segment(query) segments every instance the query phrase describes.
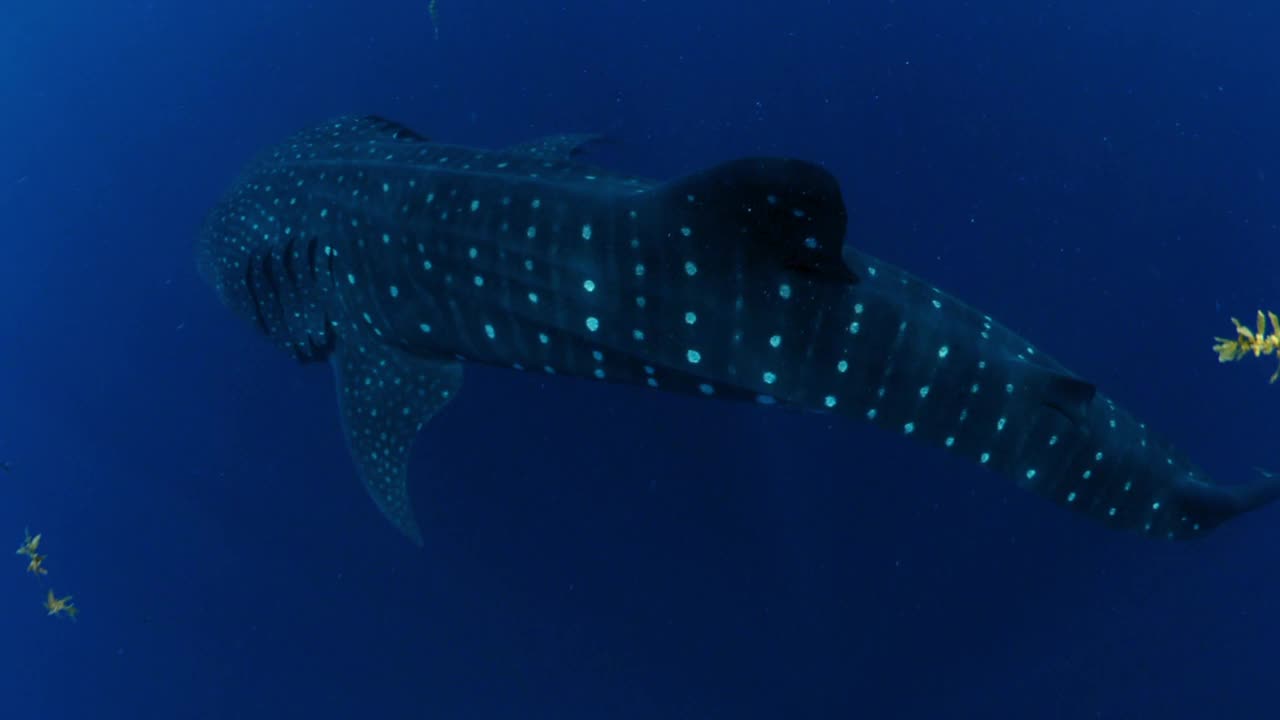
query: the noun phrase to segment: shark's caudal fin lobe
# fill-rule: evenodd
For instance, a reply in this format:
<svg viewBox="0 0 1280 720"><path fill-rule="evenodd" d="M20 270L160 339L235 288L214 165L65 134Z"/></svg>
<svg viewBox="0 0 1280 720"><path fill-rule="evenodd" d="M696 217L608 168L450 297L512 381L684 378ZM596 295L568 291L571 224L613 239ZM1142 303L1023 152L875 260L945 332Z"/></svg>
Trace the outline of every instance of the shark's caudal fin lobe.
<svg viewBox="0 0 1280 720"><path fill-rule="evenodd" d="M736 232L748 247L747 260L754 262L771 263L842 283L855 283L858 279L842 258L847 215L839 185L835 178L822 167L800 160L781 158L745 158L724 163L667 184L661 188L661 198L668 208L692 207L701 214L709 210L712 223L706 237L720 240L726 232Z"/></svg>
<svg viewBox="0 0 1280 720"><path fill-rule="evenodd" d="M340 411L348 444L362 482L382 514L402 533L418 545L422 545L422 536L414 517L407 486L407 467L413 441L420 428L457 393L462 381L462 365L454 359L425 359L411 356L387 345L372 343L365 347L344 342L337 344L332 360L336 374Z"/></svg>

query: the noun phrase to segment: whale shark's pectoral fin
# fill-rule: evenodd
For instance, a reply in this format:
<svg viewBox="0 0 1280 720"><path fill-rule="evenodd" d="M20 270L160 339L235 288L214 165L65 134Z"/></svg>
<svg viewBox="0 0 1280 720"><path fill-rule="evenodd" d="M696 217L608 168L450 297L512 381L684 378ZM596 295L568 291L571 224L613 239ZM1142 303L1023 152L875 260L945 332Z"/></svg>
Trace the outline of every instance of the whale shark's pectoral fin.
<svg viewBox="0 0 1280 720"><path fill-rule="evenodd" d="M414 517L407 487L407 467L413 441L420 428L457 393L462 381L462 365L454 359L428 359L411 356L397 349L374 343L364 346L343 342L338 344L332 360L336 375L340 411L348 444L362 482L382 514L404 535L420 546L423 541Z"/></svg>

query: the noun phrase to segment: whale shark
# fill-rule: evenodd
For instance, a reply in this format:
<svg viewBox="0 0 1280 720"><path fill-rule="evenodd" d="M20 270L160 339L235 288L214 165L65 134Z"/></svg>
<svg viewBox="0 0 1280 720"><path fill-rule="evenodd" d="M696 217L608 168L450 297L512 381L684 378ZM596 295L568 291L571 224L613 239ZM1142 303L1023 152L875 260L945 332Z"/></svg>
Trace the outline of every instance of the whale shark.
<svg viewBox="0 0 1280 720"><path fill-rule="evenodd" d="M198 268L226 305L302 363L329 362L335 370L340 417L357 473L378 509L401 534L422 545L408 490L411 445L426 423L460 392L466 364L474 363L744 403L826 413L869 422L990 469L1052 502L1109 526L1167 539L1193 538L1280 495L1280 478L1263 476L1243 483L1218 484L1147 425L1018 334L920 278L846 245L846 211L837 179L816 164L790 158L744 157L665 182L601 170L580 157L593 135L558 135L503 149L477 149L434 142L402 124L377 116L350 116L301 131L255 159L208 214L197 242Z"/></svg>

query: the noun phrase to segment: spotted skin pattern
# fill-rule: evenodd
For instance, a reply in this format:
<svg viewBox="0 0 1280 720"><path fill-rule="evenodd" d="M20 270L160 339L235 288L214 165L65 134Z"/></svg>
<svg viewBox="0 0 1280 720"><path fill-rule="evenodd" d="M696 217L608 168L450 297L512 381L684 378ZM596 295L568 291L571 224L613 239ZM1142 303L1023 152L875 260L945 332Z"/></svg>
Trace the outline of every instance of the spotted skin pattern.
<svg viewBox="0 0 1280 720"><path fill-rule="evenodd" d="M1280 494L1280 479L1228 486L1214 485L1185 457L1101 393L996 321L898 268L844 246L846 217L839 186L825 170L793 159L740 159L665 184L597 170L572 158L592 136L556 136L502 150L480 150L434 143L398 124L378 117L344 117L298 134L254 163L207 218L198 247L200 269L226 304L300 361L328 361L335 367L344 429L361 478L381 512L409 539L422 543L407 491L407 465L414 436L460 390L464 363L477 363L853 417L946 450L1013 479L1018 485L1109 525L1172 539L1193 537Z"/></svg>

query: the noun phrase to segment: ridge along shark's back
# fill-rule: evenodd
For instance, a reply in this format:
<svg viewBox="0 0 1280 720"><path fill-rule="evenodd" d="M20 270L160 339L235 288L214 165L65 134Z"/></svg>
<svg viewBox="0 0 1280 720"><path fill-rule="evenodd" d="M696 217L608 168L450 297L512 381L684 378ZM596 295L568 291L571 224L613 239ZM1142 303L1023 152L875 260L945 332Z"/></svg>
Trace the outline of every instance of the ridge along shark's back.
<svg viewBox="0 0 1280 720"><path fill-rule="evenodd" d="M990 467L1060 504L1111 525L1172 538L1196 537L1229 517L1271 501L1280 491L1277 478L1226 488L1208 483L1200 471L1086 383L994 321L902 271L844 247L845 212L839 186L828 172L803 161L765 158L736 160L664 184L622 176L578 164L571 158L592 136L563 134L494 152L436 144L392 121L369 117L339 119L296 135L255 162L206 221L199 249L201 271L228 306L301 361L330 361L336 372L344 429L359 475L381 512L406 536L422 544L407 491L407 464L416 432L461 389L463 361L644 386L717 398L790 406L870 420Z"/></svg>

